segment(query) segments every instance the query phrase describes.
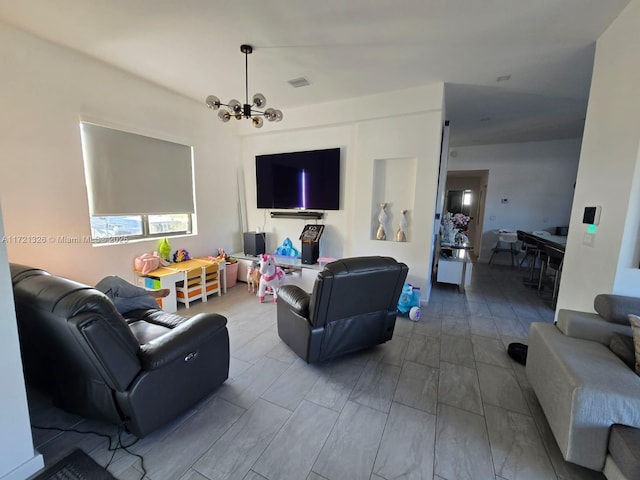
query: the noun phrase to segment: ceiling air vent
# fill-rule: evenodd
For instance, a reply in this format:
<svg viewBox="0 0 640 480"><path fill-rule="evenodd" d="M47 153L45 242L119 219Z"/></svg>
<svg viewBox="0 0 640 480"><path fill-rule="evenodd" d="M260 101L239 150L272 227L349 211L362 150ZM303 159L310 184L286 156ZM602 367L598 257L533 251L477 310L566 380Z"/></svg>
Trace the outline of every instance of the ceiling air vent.
<svg viewBox="0 0 640 480"><path fill-rule="evenodd" d="M308 85L309 87L310 83L307 79L303 77L299 77L299 78L292 79L288 81L289 84L295 88L303 87Z"/></svg>

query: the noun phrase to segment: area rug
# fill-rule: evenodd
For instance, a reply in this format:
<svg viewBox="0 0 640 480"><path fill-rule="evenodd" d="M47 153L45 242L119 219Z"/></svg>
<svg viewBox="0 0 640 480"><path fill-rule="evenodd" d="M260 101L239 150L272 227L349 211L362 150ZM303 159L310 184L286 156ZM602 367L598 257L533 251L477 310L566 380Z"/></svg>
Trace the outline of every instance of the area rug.
<svg viewBox="0 0 640 480"><path fill-rule="evenodd" d="M99 465L89 456L83 450L77 449L70 454L32 479L35 480L117 480L109 472Z"/></svg>

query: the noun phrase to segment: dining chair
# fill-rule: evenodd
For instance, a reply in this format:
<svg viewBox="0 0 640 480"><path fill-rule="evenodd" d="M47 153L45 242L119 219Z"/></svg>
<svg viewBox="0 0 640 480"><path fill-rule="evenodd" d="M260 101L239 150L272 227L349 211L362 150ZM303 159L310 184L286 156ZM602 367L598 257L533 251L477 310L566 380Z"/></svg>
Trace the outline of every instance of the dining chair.
<svg viewBox="0 0 640 480"><path fill-rule="evenodd" d="M564 251L547 244L548 245L544 245L545 255L545 260L541 272L539 282L539 291L543 290L545 280L551 279L550 283L552 287L552 295L551 297L552 307L555 307L557 299L563 264L564 258Z"/></svg>
<svg viewBox="0 0 640 480"><path fill-rule="evenodd" d="M518 240L518 236L516 232L505 230L498 230L498 238L495 245L492 250L492 254L488 263L491 265L496 255L500 253L510 253L511 257L511 267L515 266L515 259L517 255L516 244Z"/></svg>
<svg viewBox="0 0 640 480"><path fill-rule="evenodd" d="M531 273L533 272L533 268L538 255L538 248L537 244L530 234L519 229L517 232L518 239L521 243L521 248L523 252L524 250L524 255L519 264L519 269L526 261ZM532 273L530 277L532 278Z"/></svg>
<svg viewBox="0 0 640 480"><path fill-rule="evenodd" d="M537 287L538 283L538 279L536 276L536 270L541 261L541 247L536 237L526 232L524 232L522 243L523 249L525 249L525 255L519 264L520 268L526 260L529 270L529 277L522 279L526 286Z"/></svg>

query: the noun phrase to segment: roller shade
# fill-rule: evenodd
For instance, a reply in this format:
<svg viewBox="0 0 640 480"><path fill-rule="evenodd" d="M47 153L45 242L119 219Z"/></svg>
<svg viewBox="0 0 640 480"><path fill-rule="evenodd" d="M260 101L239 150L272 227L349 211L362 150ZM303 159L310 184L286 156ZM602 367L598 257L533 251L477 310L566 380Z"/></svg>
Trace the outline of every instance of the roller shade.
<svg viewBox="0 0 640 480"><path fill-rule="evenodd" d="M90 215L96 216L187 213L194 214L194 201L192 147L136 134L130 133L81 121L81 131L85 174L88 192Z"/></svg>

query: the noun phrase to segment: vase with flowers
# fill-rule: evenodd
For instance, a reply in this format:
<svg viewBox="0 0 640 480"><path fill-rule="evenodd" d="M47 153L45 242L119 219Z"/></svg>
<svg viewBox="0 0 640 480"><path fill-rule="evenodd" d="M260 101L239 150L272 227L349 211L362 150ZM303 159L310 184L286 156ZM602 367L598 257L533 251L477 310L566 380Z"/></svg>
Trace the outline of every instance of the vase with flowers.
<svg viewBox="0 0 640 480"><path fill-rule="evenodd" d="M470 217L461 213L456 213L451 219L455 228L462 232L467 232L469 223L470 221Z"/></svg>
<svg viewBox="0 0 640 480"><path fill-rule="evenodd" d="M467 232L468 230L468 226L470 221L470 217L461 213L457 213L453 215L451 220L453 224L457 231L457 233L455 236L455 243L459 245L464 244L469 241Z"/></svg>
<svg viewBox="0 0 640 480"><path fill-rule="evenodd" d="M467 232L470 219L470 217L461 213L457 213L453 215L449 212L448 212L442 217L440 230L441 236L441 243L450 245L455 244L462 244L468 242Z"/></svg>

